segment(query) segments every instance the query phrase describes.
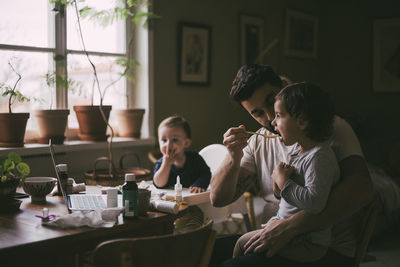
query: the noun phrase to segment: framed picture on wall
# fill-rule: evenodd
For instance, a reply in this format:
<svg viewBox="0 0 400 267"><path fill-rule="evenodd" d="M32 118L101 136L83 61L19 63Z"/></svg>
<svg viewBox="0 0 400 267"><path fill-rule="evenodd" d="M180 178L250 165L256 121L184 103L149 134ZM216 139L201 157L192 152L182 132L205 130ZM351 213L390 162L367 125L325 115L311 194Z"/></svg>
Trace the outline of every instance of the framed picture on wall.
<svg viewBox="0 0 400 267"><path fill-rule="evenodd" d="M318 18L314 16L297 11L288 9L286 13L285 34L285 55L290 56L305 58L317 58L317 42L318 22Z"/></svg>
<svg viewBox="0 0 400 267"><path fill-rule="evenodd" d="M244 15L240 15L240 61L241 65L253 63L257 60L261 52L263 43L264 21L263 17Z"/></svg>
<svg viewBox="0 0 400 267"><path fill-rule="evenodd" d="M211 29L209 26L180 22L178 26L178 84L208 85L210 81L210 71L211 49Z"/></svg>
<svg viewBox="0 0 400 267"><path fill-rule="evenodd" d="M386 19L377 19L373 21L373 92L380 93L400 93L400 18L388 18Z"/></svg>

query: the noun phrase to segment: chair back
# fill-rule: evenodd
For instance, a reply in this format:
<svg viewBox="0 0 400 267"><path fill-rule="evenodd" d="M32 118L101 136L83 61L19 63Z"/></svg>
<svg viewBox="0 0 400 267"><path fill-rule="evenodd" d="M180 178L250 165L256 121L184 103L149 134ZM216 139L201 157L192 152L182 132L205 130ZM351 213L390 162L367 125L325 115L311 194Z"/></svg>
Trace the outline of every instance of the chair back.
<svg viewBox="0 0 400 267"><path fill-rule="evenodd" d="M238 222L232 221L232 215L239 214L243 217L244 225L247 231L253 230L251 229L246 202L244 196L242 196L234 202L226 206L221 208L217 208L213 207L209 204L203 205L198 205L204 213L206 218L212 218L214 221L214 229L218 229L221 228L221 231L218 231L219 234L228 234L232 233L228 224L233 224L234 233L240 233L242 228L240 218ZM225 146L221 144L210 144L199 151L199 153L203 158L206 163L210 168L211 173L214 174L222 164L225 158L229 152ZM218 226L222 223L223 224L222 228Z"/></svg>
<svg viewBox="0 0 400 267"><path fill-rule="evenodd" d="M212 174L217 170L222 163L225 157L228 153L228 150L224 145L220 144L212 144L205 147L199 151L199 153L203 158L209 167Z"/></svg>
<svg viewBox="0 0 400 267"><path fill-rule="evenodd" d="M100 243L94 251L93 262L95 267L120 267L143 266L184 267L199 266L204 267L208 266L215 240L215 233L212 229L213 220L211 220L202 226L184 233L163 235L138 238L128 238L116 239Z"/></svg>

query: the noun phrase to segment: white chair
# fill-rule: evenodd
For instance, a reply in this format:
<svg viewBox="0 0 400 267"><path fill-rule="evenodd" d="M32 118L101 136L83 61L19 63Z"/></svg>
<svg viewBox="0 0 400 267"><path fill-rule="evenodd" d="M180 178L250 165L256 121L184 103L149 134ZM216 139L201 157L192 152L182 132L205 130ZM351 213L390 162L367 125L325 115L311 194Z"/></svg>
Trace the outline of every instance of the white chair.
<svg viewBox="0 0 400 267"><path fill-rule="evenodd" d="M214 221L213 228L219 235L236 234L241 234L252 229L250 225L246 203L244 196L241 196L238 200L225 207L219 208L213 207L210 203L206 203L198 205L204 214L205 220L211 219ZM210 168L212 175L219 168L228 152L227 148L221 144L212 144L203 148L199 153Z"/></svg>

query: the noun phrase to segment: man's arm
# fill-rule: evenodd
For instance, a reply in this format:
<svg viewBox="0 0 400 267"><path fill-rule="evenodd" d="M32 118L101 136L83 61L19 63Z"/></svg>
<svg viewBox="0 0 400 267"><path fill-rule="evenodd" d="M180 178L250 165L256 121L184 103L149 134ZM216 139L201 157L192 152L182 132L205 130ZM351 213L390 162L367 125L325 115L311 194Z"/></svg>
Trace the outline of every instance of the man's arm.
<svg viewBox="0 0 400 267"><path fill-rule="evenodd" d="M332 189L325 209L319 214L314 215L301 211L286 219L282 220L273 220L264 225L260 234L254 237L245 245L246 253L253 252L261 252L268 249L267 255L272 256L290 241L294 236L314 230L321 227L326 227L336 223L350 216L370 202L373 198L373 188L365 160L360 156L351 156L339 162L342 180Z"/></svg>
<svg viewBox="0 0 400 267"><path fill-rule="evenodd" d="M228 156L224 161L224 162L217 172L212 176L211 181L211 202L213 206L218 207L222 207L227 205L233 202L239 198L251 185L255 177L252 173L241 167L233 165L230 161Z"/></svg>
<svg viewBox="0 0 400 267"><path fill-rule="evenodd" d="M245 131L245 127L241 125L242 126L230 128L224 135L223 143L227 148L229 152L225 158L221 166L213 175L211 179L211 190L210 199L213 206L220 207L228 205L238 198L248 187L247 183L252 182L247 178L254 177L250 172L245 169L240 167L240 162L243 156L243 149L247 144L247 135Z"/></svg>

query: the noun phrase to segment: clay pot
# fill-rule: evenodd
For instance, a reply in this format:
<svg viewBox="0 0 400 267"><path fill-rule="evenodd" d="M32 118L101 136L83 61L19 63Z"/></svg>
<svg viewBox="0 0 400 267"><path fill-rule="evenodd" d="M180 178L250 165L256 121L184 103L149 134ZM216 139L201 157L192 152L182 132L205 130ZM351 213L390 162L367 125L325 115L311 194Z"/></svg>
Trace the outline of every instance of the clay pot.
<svg viewBox="0 0 400 267"><path fill-rule="evenodd" d="M79 126L79 132L78 136L81 140L90 141L106 141L107 139L106 131L107 127L107 123L103 118L100 111L100 106L94 106L85 105L81 106L75 106L73 107L76 114ZM112 106L101 106L102 109L105 115L107 122L109 117Z"/></svg>
<svg viewBox="0 0 400 267"><path fill-rule="evenodd" d="M141 130L143 118L145 111L144 109L126 109L124 110L117 110L116 113L117 118L118 122L118 132L119 136L124 137L129 137L140 138L141 134Z"/></svg>
<svg viewBox="0 0 400 267"><path fill-rule="evenodd" d="M29 117L30 113L0 113L0 147L20 147L24 146L24 139L27 121Z"/></svg>
<svg viewBox="0 0 400 267"><path fill-rule="evenodd" d="M68 116L70 112L67 108L63 110L35 110L33 113L37 120L39 131L39 135L38 142L44 144L49 143L50 138L53 144L63 144L65 137L65 131L66 129Z"/></svg>

